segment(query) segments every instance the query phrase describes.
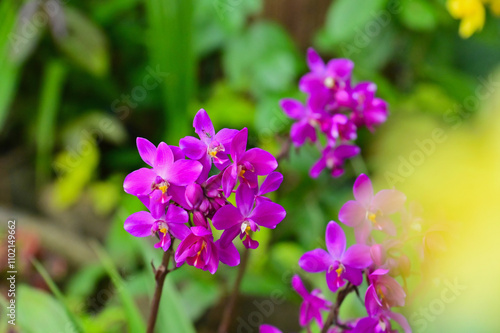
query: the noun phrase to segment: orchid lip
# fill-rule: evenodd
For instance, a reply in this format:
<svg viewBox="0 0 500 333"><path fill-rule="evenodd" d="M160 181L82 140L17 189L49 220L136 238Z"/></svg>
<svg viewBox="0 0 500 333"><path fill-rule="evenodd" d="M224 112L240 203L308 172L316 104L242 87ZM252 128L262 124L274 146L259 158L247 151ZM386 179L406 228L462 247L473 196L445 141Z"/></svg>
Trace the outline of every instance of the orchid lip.
<svg viewBox="0 0 500 333"><path fill-rule="evenodd" d="M332 77L326 77L324 80L324 85L329 88L333 88L335 85L335 79Z"/></svg>

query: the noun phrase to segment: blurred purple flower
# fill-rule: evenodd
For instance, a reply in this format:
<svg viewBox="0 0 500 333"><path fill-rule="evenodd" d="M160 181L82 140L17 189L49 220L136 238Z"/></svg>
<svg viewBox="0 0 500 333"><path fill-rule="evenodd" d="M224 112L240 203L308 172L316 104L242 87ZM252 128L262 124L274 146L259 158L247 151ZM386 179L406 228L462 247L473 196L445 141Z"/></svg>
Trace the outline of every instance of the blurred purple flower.
<svg viewBox="0 0 500 333"><path fill-rule="evenodd" d="M383 231L392 236L396 236L396 230L394 224L388 216L402 209L406 200L406 196L402 192L395 190L382 190L374 195L371 180L365 174L361 174L356 180L353 187L354 196L356 200L351 200L344 204L339 213L339 220L343 223L354 228L357 243L365 244L373 228Z"/></svg>
<svg viewBox="0 0 500 333"><path fill-rule="evenodd" d="M366 126L370 131L374 131L374 127L383 123L387 120L388 114L388 106L386 102L379 98L375 98L375 94L377 87L373 82L360 82L353 89L351 94L353 114L352 119L357 126Z"/></svg>
<svg viewBox="0 0 500 333"><path fill-rule="evenodd" d="M361 285L363 278L361 270L371 265L372 261L370 254L370 248L365 245L356 244L350 247L346 250L346 240L345 235L341 227L332 220L327 226L325 239L328 252L322 249L316 249L305 253L299 260L299 266L306 271L313 273L322 272L326 271L326 280L329 288L332 292L336 292L339 288L345 285L346 280L355 285Z"/></svg>
<svg viewBox="0 0 500 333"><path fill-rule="evenodd" d="M374 286L370 285L367 290L365 297L365 305L369 317L361 318L351 333L393 333L398 331L393 330L390 321L391 319L397 322L403 329L405 333L411 333L411 328L403 315L390 311L391 310L380 303Z"/></svg>
<svg viewBox="0 0 500 333"><path fill-rule="evenodd" d="M303 328L310 323L314 318L321 327L323 323L321 312L323 310L329 310L332 305L330 302L322 298L320 289L314 289L310 294L306 289L298 275L294 275L292 279L292 286L295 290L303 299L300 309L299 323Z"/></svg>
<svg viewBox="0 0 500 333"><path fill-rule="evenodd" d="M322 153L322 157L313 165L310 171L310 176L313 178L317 178L323 169L327 168L331 170L331 174L333 177L337 177L341 176L344 172L344 168L343 167L345 160L353 157L360 153L360 148L354 145L340 145L335 147L328 146L324 149Z"/></svg>

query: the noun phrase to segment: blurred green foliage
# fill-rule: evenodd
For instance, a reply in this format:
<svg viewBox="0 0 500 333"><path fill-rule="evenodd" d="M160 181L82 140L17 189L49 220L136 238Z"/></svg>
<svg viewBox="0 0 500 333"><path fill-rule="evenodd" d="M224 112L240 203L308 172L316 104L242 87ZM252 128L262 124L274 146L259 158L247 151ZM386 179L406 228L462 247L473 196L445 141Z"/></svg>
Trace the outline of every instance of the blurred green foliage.
<svg viewBox="0 0 500 333"><path fill-rule="evenodd" d="M2 151L26 150L36 168L35 180L40 191L47 186L51 188L50 204L61 210L74 206L87 194L92 198L94 210L100 215L112 216L104 248L97 248L101 261L78 270L67 282L57 298L27 285L19 286L19 312L30 316L20 316L19 324L25 332L57 332L74 320L88 332L144 331L144 315L135 302L152 293L151 257L158 264L161 253L152 249L151 240L136 239L123 231L123 222L128 215L143 208L137 200L121 193L123 175L143 165L134 146L136 136L145 137L155 143L164 140L173 145L184 135L192 135L191 118L201 106L208 111L216 127L249 128L251 145L258 145L277 153L290 124L279 108L278 101L284 97L305 98L297 90L297 79L306 72L305 51L282 24L264 19L262 1L122 0L98 1L61 1L61 7L47 7L47 1L3 0L0 4L0 124ZM349 57L355 61L356 80L373 80L378 84L379 94L390 102L392 113L426 114L437 119L473 93L481 78L485 79L500 60L499 20L488 20L482 32L465 41L457 37L457 23L445 12L444 1L410 0L338 0L331 3L323 24L311 42L325 57ZM319 154L314 148L305 147L299 151L291 150L289 158L279 164L286 180L274 199L286 208L288 218L275 230L257 234L262 246L254 253L242 290L245 294L264 297L274 290L281 290L295 304L300 300L289 288L290 273L298 271L297 260L304 251L323 246L324 229L328 221L337 218L342 203L351 198L352 182L356 174L372 170L370 151L373 134L361 131L359 140L364 156L354 161L342 178L333 180L326 173L316 180L308 178L308 169ZM166 284L158 323L159 331L195 332L193 324L220 300L235 277L235 269L221 266L216 277L188 266L171 274ZM355 298L348 300L344 316L357 315L362 307ZM110 292L94 310L85 302L102 290ZM322 277L307 275L314 286L326 287ZM77 317L70 319L66 307ZM293 17L299 25L302 17Z"/></svg>

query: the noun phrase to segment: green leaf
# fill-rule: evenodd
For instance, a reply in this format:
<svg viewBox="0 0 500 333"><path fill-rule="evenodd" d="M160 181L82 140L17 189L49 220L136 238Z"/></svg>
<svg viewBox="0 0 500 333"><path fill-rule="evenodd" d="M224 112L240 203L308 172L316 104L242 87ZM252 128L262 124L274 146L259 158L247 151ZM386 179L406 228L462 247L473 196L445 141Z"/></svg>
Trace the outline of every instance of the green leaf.
<svg viewBox="0 0 500 333"><path fill-rule="evenodd" d="M332 43L337 43L348 40L355 36L360 31L364 31L368 22L375 19L378 11L382 9L387 2L387 0L373 0L369 1L361 0L339 0L337 1L333 1L327 13L325 25L325 35L326 33Z"/></svg>
<svg viewBox="0 0 500 333"><path fill-rule="evenodd" d="M15 0L4 0L0 2L0 11L2 19L0 21L0 71L1 75L0 84L0 130L2 129L8 114L10 104L16 92L20 71L20 63L15 61L12 58L12 49L16 44L15 37L12 33L16 22L17 12L19 6L19 2ZM19 43L23 43L22 39Z"/></svg>
<svg viewBox="0 0 500 333"><path fill-rule="evenodd" d="M106 252L96 242L93 246L95 251L108 274L111 278L115 287L116 287L117 293L125 312L128 324L129 332L141 332L145 331L145 324L138 308L134 301L133 297L127 287L125 282L119 273L112 260Z"/></svg>
<svg viewBox="0 0 500 333"><path fill-rule="evenodd" d="M49 287L52 292L63 307L66 313L70 320L70 324L73 331L79 332L83 332L83 329L79 320L73 313L66 303L66 300L64 296L50 276L50 275L40 263L35 259L31 261L32 263Z"/></svg>
<svg viewBox="0 0 500 333"><path fill-rule="evenodd" d="M412 30L419 31L431 31L435 29L437 25L438 21L438 16L437 11L431 3L427 1L421 0L405 0L402 4L402 11L400 15L402 23L407 27Z"/></svg>
<svg viewBox="0 0 500 333"><path fill-rule="evenodd" d="M99 77L103 76L107 73L109 65L109 57L106 37L99 27L97 26L76 9L66 7L64 8L68 32L67 36L55 40L60 49L68 56L68 58L88 72Z"/></svg>
<svg viewBox="0 0 500 333"><path fill-rule="evenodd" d="M193 0L173 0L169 1L157 0L145 0L148 23L147 43L151 67L169 75L162 82L163 101L165 117L165 141L170 142L176 141L187 133L189 124L187 115L195 88L195 67L196 61L192 39L194 26L193 25Z"/></svg>
<svg viewBox="0 0 500 333"><path fill-rule="evenodd" d="M228 77L232 87L239 90L250 90L258 96L271 92L283 92L290 88L295 82L295 78L302 63L293 42L287 34L281 27L271 23L263 22L253 24L242 36L229 41L223 60L224 69Z"/></svg>
<svg viewBox="0 0 500 333"><path fill-rule="evenodd" d="M57 111L58 111L62 93L63 85L66 74L66 68L62 62L55 60L47 64L45 70L41 90L36 133L36 144L37 148L36 169L38 186L42 184L49 178L50 170L50 163L55 140Z"/></svg>
<svg viewBox="0 0 500 333"><path fill-rule="evenodd" d="M82 140L76 148L71 148L60 153L56 158L53 165L58 177L54 185L53 196L52 201L55 208L62 209L69 207L79 199L84 189L90 182L98 165L100 153L95 143L91 138L86 140Z"/></svg>
<svg viewBox="0 0 500 333"><path fill-rule="evenodd" d="M16 301L17 309L17 323L23 332L32 333L62 332L73 331L74 327L70 318L61 303L45 292L20 283L18 290Z"/></svg>
<svg viewBox="0 0 500 333"><path fill-rule="evenodd" d="M67 297L82 298L86 297L91 294L98 282L105 274L104 268L99 264L95 264L83 267L80 270L73 274L67 285L65 289Z"/></svg>

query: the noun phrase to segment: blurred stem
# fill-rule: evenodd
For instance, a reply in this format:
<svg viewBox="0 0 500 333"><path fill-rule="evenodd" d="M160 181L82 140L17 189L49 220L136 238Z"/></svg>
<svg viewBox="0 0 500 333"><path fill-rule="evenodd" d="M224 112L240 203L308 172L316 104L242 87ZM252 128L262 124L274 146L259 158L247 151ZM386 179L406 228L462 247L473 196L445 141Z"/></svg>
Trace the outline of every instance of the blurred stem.
<svg viewBox="0 0 500 333"><path fill-rule="evenodd" d="M249 249L245 248L241 262L239 268L238 273L233 289L232 293L228 302L225 307L223 315L220 326L219 325L218 333L227 333L232 317L232 313L236 304L236 301L239 294L239 289L248 263L249 253Z"/></svg>
<svg viewBox="0 0 500 333"><path fill-rule="evenodd" d="M355 290L355 286L349 282L344 289L340 290L337 296L336 302L333 307L322 329L321 333L327 333L329 329L333 324L341 328L345 329L349 329L348 327L340 323L339 323L338 319L340 307L347 295L351 292Z"/></svg>
<svg viewBox="0 0 500 333"><path fill-rule="evenodd" d="M57 110L59 108L64 80L66 75L66 68L63 63L57 60L52 60L46 66L43 77L36 131L36 145L37 149L36 162L36 179L38 188L47 181L50 175L50 168L51 156L54 145L55 137L55 129Z"/></svg>
<svg viewBox="0 0 500 333"><path fill-rule="evenodd" d="M168 267L170 260L173 254L174 238L171 238L171 245L169 249L163 253L162 264L156 269L152 263L156 284L154 295L150 311L147 327L147 333L153 333L158 313L159 306L163 289L164 282L167 275L170 271Z"/></svg>

